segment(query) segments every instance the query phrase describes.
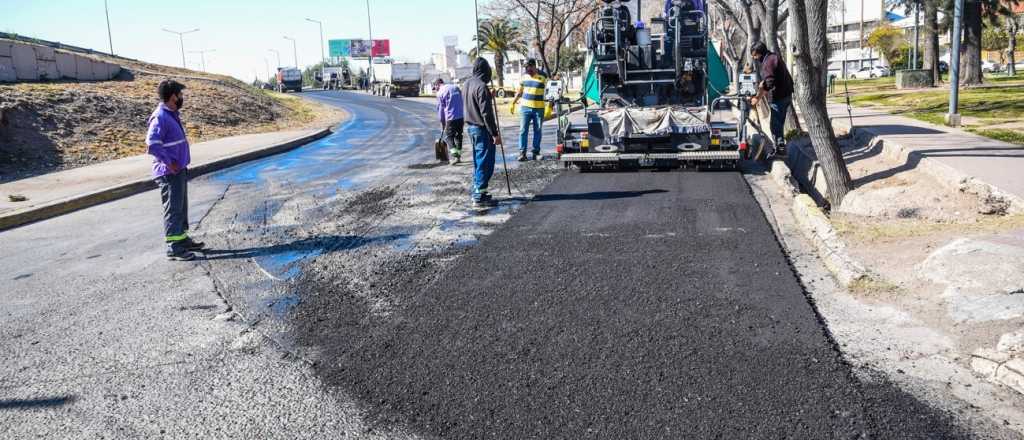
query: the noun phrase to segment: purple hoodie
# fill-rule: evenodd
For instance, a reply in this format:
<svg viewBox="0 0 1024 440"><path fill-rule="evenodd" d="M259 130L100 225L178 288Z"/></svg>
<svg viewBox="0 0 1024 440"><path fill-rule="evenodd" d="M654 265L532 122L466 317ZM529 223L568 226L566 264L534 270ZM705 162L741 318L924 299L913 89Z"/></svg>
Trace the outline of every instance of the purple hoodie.
<svg viewBox="0 0 1024 440"><path fill-rule="evenodd" d="M464 118L463 99L460 89L456 86L450 84L446 84L439 90L437 95L438 103L437 107L438 111L438 116L442 122L454 120L460 120Z"/></svg>
<svg viewBox="0 0 1024 440"><path fill-rule="evenodd" d="M161 103L149 118L146 142L148 149L148 153L154 157L152 169L154 177L158 178L167 175L174 174L170 169L169 164L174 162L181 171L190 164L190 150L184 129L177 111L172 111Z"/></svg>

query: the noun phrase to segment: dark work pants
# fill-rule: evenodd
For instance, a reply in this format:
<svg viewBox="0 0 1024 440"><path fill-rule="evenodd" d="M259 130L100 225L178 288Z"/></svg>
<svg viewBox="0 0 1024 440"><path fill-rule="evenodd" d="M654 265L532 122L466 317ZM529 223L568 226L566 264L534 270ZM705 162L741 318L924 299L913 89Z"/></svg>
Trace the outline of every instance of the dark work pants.
<svg viewBox="0 0 1024 440"><path fill-rule="evenodd" d="M444 131L443 138L449 149L449 153L451 156L456 158L461 156L461 154L463 143L464 119L446 120Z"/></svg>
<svg viewBox="0 0 1024 440"><path fill-rule="evenodd" d="M176 174L162 176L156 179L160 192L163 209L165 239L169 253L178 253L184 251L189 224L188 215L188 204L187 187L188 173L186 169Z"/></svg>
<svg viewBox="0 0 1024 440"><path fill-rule="evenodd" d="M771 111L770 118L771 127L770 128L771 134L775 141L784 140L785 132L784 130L786 117L789 107L791 104L791 96L777 100L771 101L769 105Z"/></svg>

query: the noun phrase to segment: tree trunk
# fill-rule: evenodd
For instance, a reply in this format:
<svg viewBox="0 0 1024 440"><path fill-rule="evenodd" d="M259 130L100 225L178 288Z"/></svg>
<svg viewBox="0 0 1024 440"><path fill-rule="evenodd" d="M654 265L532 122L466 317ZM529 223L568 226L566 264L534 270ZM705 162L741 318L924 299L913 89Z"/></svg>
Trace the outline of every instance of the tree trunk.
<svg viewBox="0 0 1024 440"><path fill-rule="evenodd" d="M499 50L494 52L495 70L499 88L504 88L504 66L505 62L504 58L504 54Z"/></svg>
<svg viewBox="0 0 1024 440"><path fill-rule="evenodd" d="M982 21L980 0L966 0L964 4L963 20L964 32L961 59L961 85L973 85L982 84L983 80L981 61Z"/></svg>
<svg viewBox="0 0 1024 440"><path fill-rule="evenodd" d="M1015 65L1016 37L1019 30L1018 18L1015 16L1007 17L1009 39L1008 42L1007 57L1008 61L1007 68L1007 72L1009 76L1015 76L1016 72Z"/></svg>
<svg viewBox="0 0 1024 440"><path fill-rule="evenodd" d="M938 22L938 9L937 0L924 0L925 45L924 50L924 61L923 68L931 70L933 78L933 84L937 85L941 83L941 74L939 68L939 44L940 32Z"/></svg>
<svg viewBox="0 0 1024 440"><path fill-rule="evenodd" d="M825 78L827 71L829 45L827 37L827 0L790 0L790 18L794 20L794 27L795 64L797 88L796 96L799 102L816 155L823 172L828 187L826 197L832 209L838 208L846 194L852 189L851 178L839 148L827 110L826 101Z"/></svg>
<svg viewBox="0 0 1024 440"><path fill-rule="evenodd" d="M779 0L767 0L766 5L764 29L769 38L766 38L766 42L768 49L772 52L782 55L779 49L778 40L778 12Z"/></svg>

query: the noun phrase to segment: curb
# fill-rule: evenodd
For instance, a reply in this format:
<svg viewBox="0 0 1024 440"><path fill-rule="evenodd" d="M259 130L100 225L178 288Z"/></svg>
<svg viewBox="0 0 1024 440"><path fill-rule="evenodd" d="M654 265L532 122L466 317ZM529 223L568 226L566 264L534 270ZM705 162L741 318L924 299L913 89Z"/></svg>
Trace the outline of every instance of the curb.
<svg viewBox="0 0 1024 440"><path fill-rule="evenodd" d="M11 229L115 200L123 198L156 188L156 182L149 177L119 184L96 191L49 202L41 205L0 214L0 231ZM320 139L332 133L332 128L325 128L314 133L262 149L237 154L189 168L191 178L228 168L246 162L263 158L292 150L312 141Z"/></svg>
<svg viewBox="0 0 1024 440"><path fill-rule="evenodd" d="M982 349L972 354L970 363L972 368L980 375L992 382L1004 385L1024 395L1024 358L1014 358L1008 353Z"/></svg>
<svg viewBox="0 0 1024 440"><path fill-rule="evenodd" d="M1006 207L1006 213L1013 214L1024 213L1024 198L1002 191L997 187L975 177L962 172L950 166L922 155L898 143L871 132L869 128L851 127L840 119L835 119L831 122L835 130L863 141L867 146L879 146L886 158L898 162L907 162L912 158L917 161L917 168L936 180L951 190L970 193Z"/></svg>
<svg viewBox="0 0 1024 440"><path fill-rule="evenodd" d="M836 232L827 216L823 213L812 197L801 191L788 165L782 162L777 161L772 163L770 174L774 182L793 198L791 211L805 237L810 240L826 267L833 275L841 285L848 288L855 283L870 278L867 269L848 254L845 244Z"/></svg>

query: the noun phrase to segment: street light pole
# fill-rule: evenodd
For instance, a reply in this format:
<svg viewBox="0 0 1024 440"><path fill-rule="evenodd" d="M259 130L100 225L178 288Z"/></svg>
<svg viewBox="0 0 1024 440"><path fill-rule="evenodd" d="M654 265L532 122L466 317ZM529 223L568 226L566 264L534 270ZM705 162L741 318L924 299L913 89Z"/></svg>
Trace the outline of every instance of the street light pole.
<svg viewBox="0 0 1024 440"><path fill-rule="evenodd" d="M108 41L110 49L110 54L114 56L114 52L112 44L112 36L110 24L108 3L107 0L104 0L105 14L108 33Z"/></svg>
<svg viewBox="0 0 1024 440"><path fill-rule="evenodd" d="M321 73L322 78L326 76L326 72L325 71L327 62L326 57L327 59L324 44L323 23L320 21L306 18L307 21L313 22L319 24L320 34L320 40L322 60Z"/></svg>
<svg viewBox="0 0 1024 440"><path fill-rule="evenodd" d="M178 35L181 48L182 63L182 67L187 69L185 57L185 54L183 42L183 35L199 31L198 28L187 31L181 32L176 31L165 28L161 28L166 32Z"/></svg>
<svg viewBox="0 0 1024 440"><path fill-rule="evenodd" d="M958 112L960 63L960 50L962 34L962 17L964 0L955 0L954 9L954 19L952 33L952 46L950 64L950 77L951 85L950 89L949 110L945 117L945 121L947 125L955 127L960 126L960 116Z"/></svg>
<svg viewBox="0 0 1024 440"><path fill-rule="evenodd" d="M282 65L281 62L280 53L278 50L272 49L268 49L268 51L275 53L277 57L277 66L279 69Z"/></svg>
<svg viewBox="0 0 1024 440"><path fill-rule="evenodd" d="M914 25L914 45L913 50L912 65L911 69L918 69L919 40L919 22L920 2L915 0Z"/></svg>
<svg viewBox="0 0 1024 440"><path fill-rule="evenodd" d="M370 47L369 59L368 74L368 84L372 84L375 78L373 70L373 50L372 27L372 22L371 17L370 4L369 0L366 0L367 13L368 27L369 43Z"/></svg>
<svg viewBox="0 0 1024 440"><path fill-rule="evenodd" d="M214 52L217 50L213 49L209 49L207 50L188 51L190 52L188 53L196 53L200 54L201 58L202 71L207 72L206 66L205 63L205 53L210 52Z"/></svg>
<svg viewBox="0 0 1024 440"><path fill-rule="evenodd" d="M297 68L299 68L299 64L297 60L297 49L296 40L293 38L286 36L282 37L287 40L290 40L293 44L293 51L295 66Z"/></svg>
<svg viewBox="0 0 1024 440"><path fill-rule="evenodd" d="M267 75L267 81L269 84L269 79L271 75L271 71L269 67L269 61L264 57L265 64Z"/></svg>

